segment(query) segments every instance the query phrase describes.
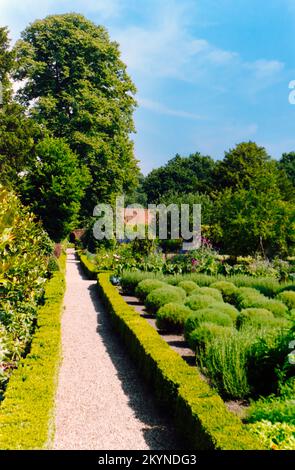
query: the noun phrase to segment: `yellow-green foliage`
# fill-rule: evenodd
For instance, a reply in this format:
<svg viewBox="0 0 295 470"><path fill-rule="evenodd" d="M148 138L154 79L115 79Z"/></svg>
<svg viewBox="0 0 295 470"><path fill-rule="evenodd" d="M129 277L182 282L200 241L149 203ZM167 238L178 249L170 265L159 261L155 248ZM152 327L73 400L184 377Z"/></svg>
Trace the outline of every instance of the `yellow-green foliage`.
<svg viewBox="0 0 295 470"><path fill-rule="evenodd" d="M250 431L258 437L266 448L270 450L295 450L295 426L284 423L272 423L266 420L262 420L264 421L257 422L248 426Z"/></svg>
<svg viewBox="0 0 295 470"><path fill-rule="evenodd" d="M285 303L290 310L294 308L295 308L295 292L293 291L283 291L276 297L280 300Z"/></svg>
<svg viewBox="0 0 295 470"><path fill-rule="evenodd" d="M198 288L197 284L192 281L182 281L178 283L178 287L179 287L185 290L187 294L188 295L189 295L195 290Z"/></svg>
<svg viewBox="0 0 295 470"><path fill-rule="evenodd" d="M189 308L181 304L175 303L168 303L159 309L157 313L157 325L159 329L163 329L165 330L179 332L183 331L184 325L186 318L193 312Z"/></svg>
<svg viewBox="0 0 295 470"><path fill-rule="evenodd" d="M95 280L99 271L98 266L93 262L84 254L80 252L78 252L79 260L80 258L82 268L84 272L89 279Z"/></svg>
<svg viewBox="0 0 295 470"><path fill-rule="evenodd" d="M20 361L18 369L14 371L11 377L5 394L5 398L0 407L0 449L5 450L17 449L22 450L41 449L45 448L52 437L52 420L58 369L60 358L60 322L65 285L65 255L61 255L61 271L54 273L53 277L46 283L45 304L38 311L38 321L30 352L26 357Z"/></svg>
<svg viewBox="0 0 295 470"><path fill-rule="evenodd" d="M147 279L142 281L136 286L135 293L137 297L144 301L149 294L153 291L160 288L165 287L168 285L161 281L154 279Z"/></svg>
<svg viewBox="0 0 295 470"><path fill-rule="evenodd" d="M191 449L218 449L231 450L258 449L263 447L259 441L249 433L238 417L231 413L226 407L221 399L200 376L196 369L192 368L162 339L154 328L131 307L127 305L114 286L110 282L108 273L98 274L98 285L101 296L109 312L115 326L144 377L153 387L155 396L163 406L167 407L172 415L175 416L177 428L184 434Z"/></svg>
<svg viewBox="0 0 295 470"><path fill-rule="evenodd" d="M210 287L198 287L190 294L193 295L206 295L212 297L217 301L218 301L222 302L223 300L222 294L220 290Z"/></svg>

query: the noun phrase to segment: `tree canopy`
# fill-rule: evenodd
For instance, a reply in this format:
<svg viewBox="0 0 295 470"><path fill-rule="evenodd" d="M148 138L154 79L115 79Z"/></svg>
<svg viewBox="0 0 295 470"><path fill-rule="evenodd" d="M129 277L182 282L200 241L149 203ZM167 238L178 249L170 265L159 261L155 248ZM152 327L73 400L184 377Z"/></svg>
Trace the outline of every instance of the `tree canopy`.
<svg viewBox="0 0 295 470"><path fill-rule="evenodd" d="M35 143L42 135L41 128L31 119L26 115L24 107L14 101L12 95L12 89L10 81L10 74L12 73L14 65L14 56L9 47L10 45L8 36L8 32L6 28L0 28L0 73L2 89L2 102L0 108L0 182L8 187L18 188L20 174L28 169L28 165L33 161Z"/></svg>
<svg viewBox="0 0 295 470"><path fill-rule="evenodd" d="M215 164L213 158L206 156L202 156L199 152L186 157L182 157L178 154L165 165L152 171L146 178L143 184L144 191L147 193L148 201L154 203L160 202L162 197L166 195L168 192L185 194L199 192L209 193L213 187L213 171Z"/></svg>
<svg viewBox="0 0 295 470"><path fill-rule="evenodd" d="M55 138L46 138L37 145L36 150L37 160L23 180L22 194L25 202L31 206L35 214L41 219L46 230L50 236L55 241L60 241L67 236L72 229L76 228L79 216L80 207L80 203L89 180L89 175L87 167L80 165L77 157L64 140Z"/></svg>
<svg viewBox="0 0 295 470"><path fill-rule="evenodd" d="M30 115L55 136L64 138L79 157L81 163L86 164L92 177L92 183L87 189L83 207L91 213L96 202L112 200L114 195L131 190L136 182L138 171L133 149L133 143L130 138L130 133L134 132L133 113L136 103L134 98L135 88L127 73L125 64L121 61L118 44L111 41L105 28L96 25L79 14L64 14L51 16L34 22L23 33L15 48L17 66L14 77L24 83L19 93L20 102L30 107Z"/></svg>

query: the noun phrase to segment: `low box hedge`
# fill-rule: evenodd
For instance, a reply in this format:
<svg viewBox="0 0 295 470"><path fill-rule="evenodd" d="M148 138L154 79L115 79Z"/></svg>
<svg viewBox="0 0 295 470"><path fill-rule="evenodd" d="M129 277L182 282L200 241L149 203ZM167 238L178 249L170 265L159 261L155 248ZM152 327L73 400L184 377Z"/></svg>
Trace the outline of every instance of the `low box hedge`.
<svg viewBox="0 0 295 470"><path fill-rule="evenodd" d="M229 411L220 397L201 377L195 368L191 367L164 341L153 327L147 323L145 319L139 316L134 307L128 306L117 290L110 282L110 274L103 273L98 275L98 286L100 294L115 326L143 376L152 385L156 399L174 416L177 428L185 437L190 448L198 450L238 450L261 449L261 445L258 439L250 434L239 418Z"/></svg>
<svg viewBox="0 0 295 470"><path fill-rule="evenodd" d="M33 338L30 352L25 358L21 360L18 367L11 375L5 394L4 399L0 406L0 450L26 450L43 449L48 447L53 437L53 414L58 372L61 354L61 340L60 323L65 287L65 255L63 254L59 261L61 270L54 273L52 278L47 283L45 289L45 304L39 308L36 331Z"/></svg>
<svg viewBox="0 0 295 470"><path fill-rule="evenodd" d="M99 272L97 265L92 262L84 253L78 250L76 252L78 256L81 263L81 266L86 276L91 280L96 280L98 272Z"/></svg>

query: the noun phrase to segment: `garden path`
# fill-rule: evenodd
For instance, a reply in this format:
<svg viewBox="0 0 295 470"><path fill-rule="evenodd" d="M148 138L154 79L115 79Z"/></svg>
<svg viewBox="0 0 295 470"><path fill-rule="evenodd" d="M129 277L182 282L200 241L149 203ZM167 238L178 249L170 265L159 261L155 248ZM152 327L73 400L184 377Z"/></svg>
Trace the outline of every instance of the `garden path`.
<svg viewBox="0 0 295 470"><path fill-rule="evenodd" d="M80 264L71 248L67 254L67 286L64 303L64 311L62 321L62 350L63 358L59 374L57 395L56 397L54 449L88 450L143 450L147 449L158 450L172 450L184 448L174 432L172 421L160 411L155 404L151 391L143 384L118 337L112 329L109 317L99 299L96 288L96 282L87 280L81 271Z"/></svg>

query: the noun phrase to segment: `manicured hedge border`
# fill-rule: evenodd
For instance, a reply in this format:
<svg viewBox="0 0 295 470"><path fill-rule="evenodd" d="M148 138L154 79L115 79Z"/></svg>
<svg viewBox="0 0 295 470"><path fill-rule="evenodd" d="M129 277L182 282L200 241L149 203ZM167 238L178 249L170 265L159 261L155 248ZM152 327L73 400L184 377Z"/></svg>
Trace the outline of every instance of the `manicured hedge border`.
<svg viewBox="0 0 295 470"><path fill-rule="evenodd" d="M96 265L89 260L86 255L81 252L82 251L77 250L76 252L78 256L81 263L82 268L87 277L91 280L96 280L98 272L99 271Z"/></svg>
<svg viewBox="0 0 295 470"><path fill-rule="evenodd" d="M63 253L60 259L61 271L54 273L53 277L47 282L45 290L45 304L39 309L37 327L33 340L30 353L20 363L18 368L13 372L6 391L4 400L0 406L0 450L23 450L42 449L48 446L53 437L53 415L57 377L61 354L61 340L60 323L65 287L65 265L66 257Z"/></svg>
<svg viewBox="0 0 295 470"><path fill-rule="evenodd" d="M226 408L222 400L212 388L201 378L196 369L192 369L185 362L159 335L132 307L128 306L117 290L110 282L110 273L100 273L98 277L98 286L101 297L112 318L115 328L117 329L144 377L153 387L156 398L172 413L175 418L177 427L185 437L191 448L199 450L238 450L261 449L261 445L258 440L248 432L240 420Z"/></svg>

